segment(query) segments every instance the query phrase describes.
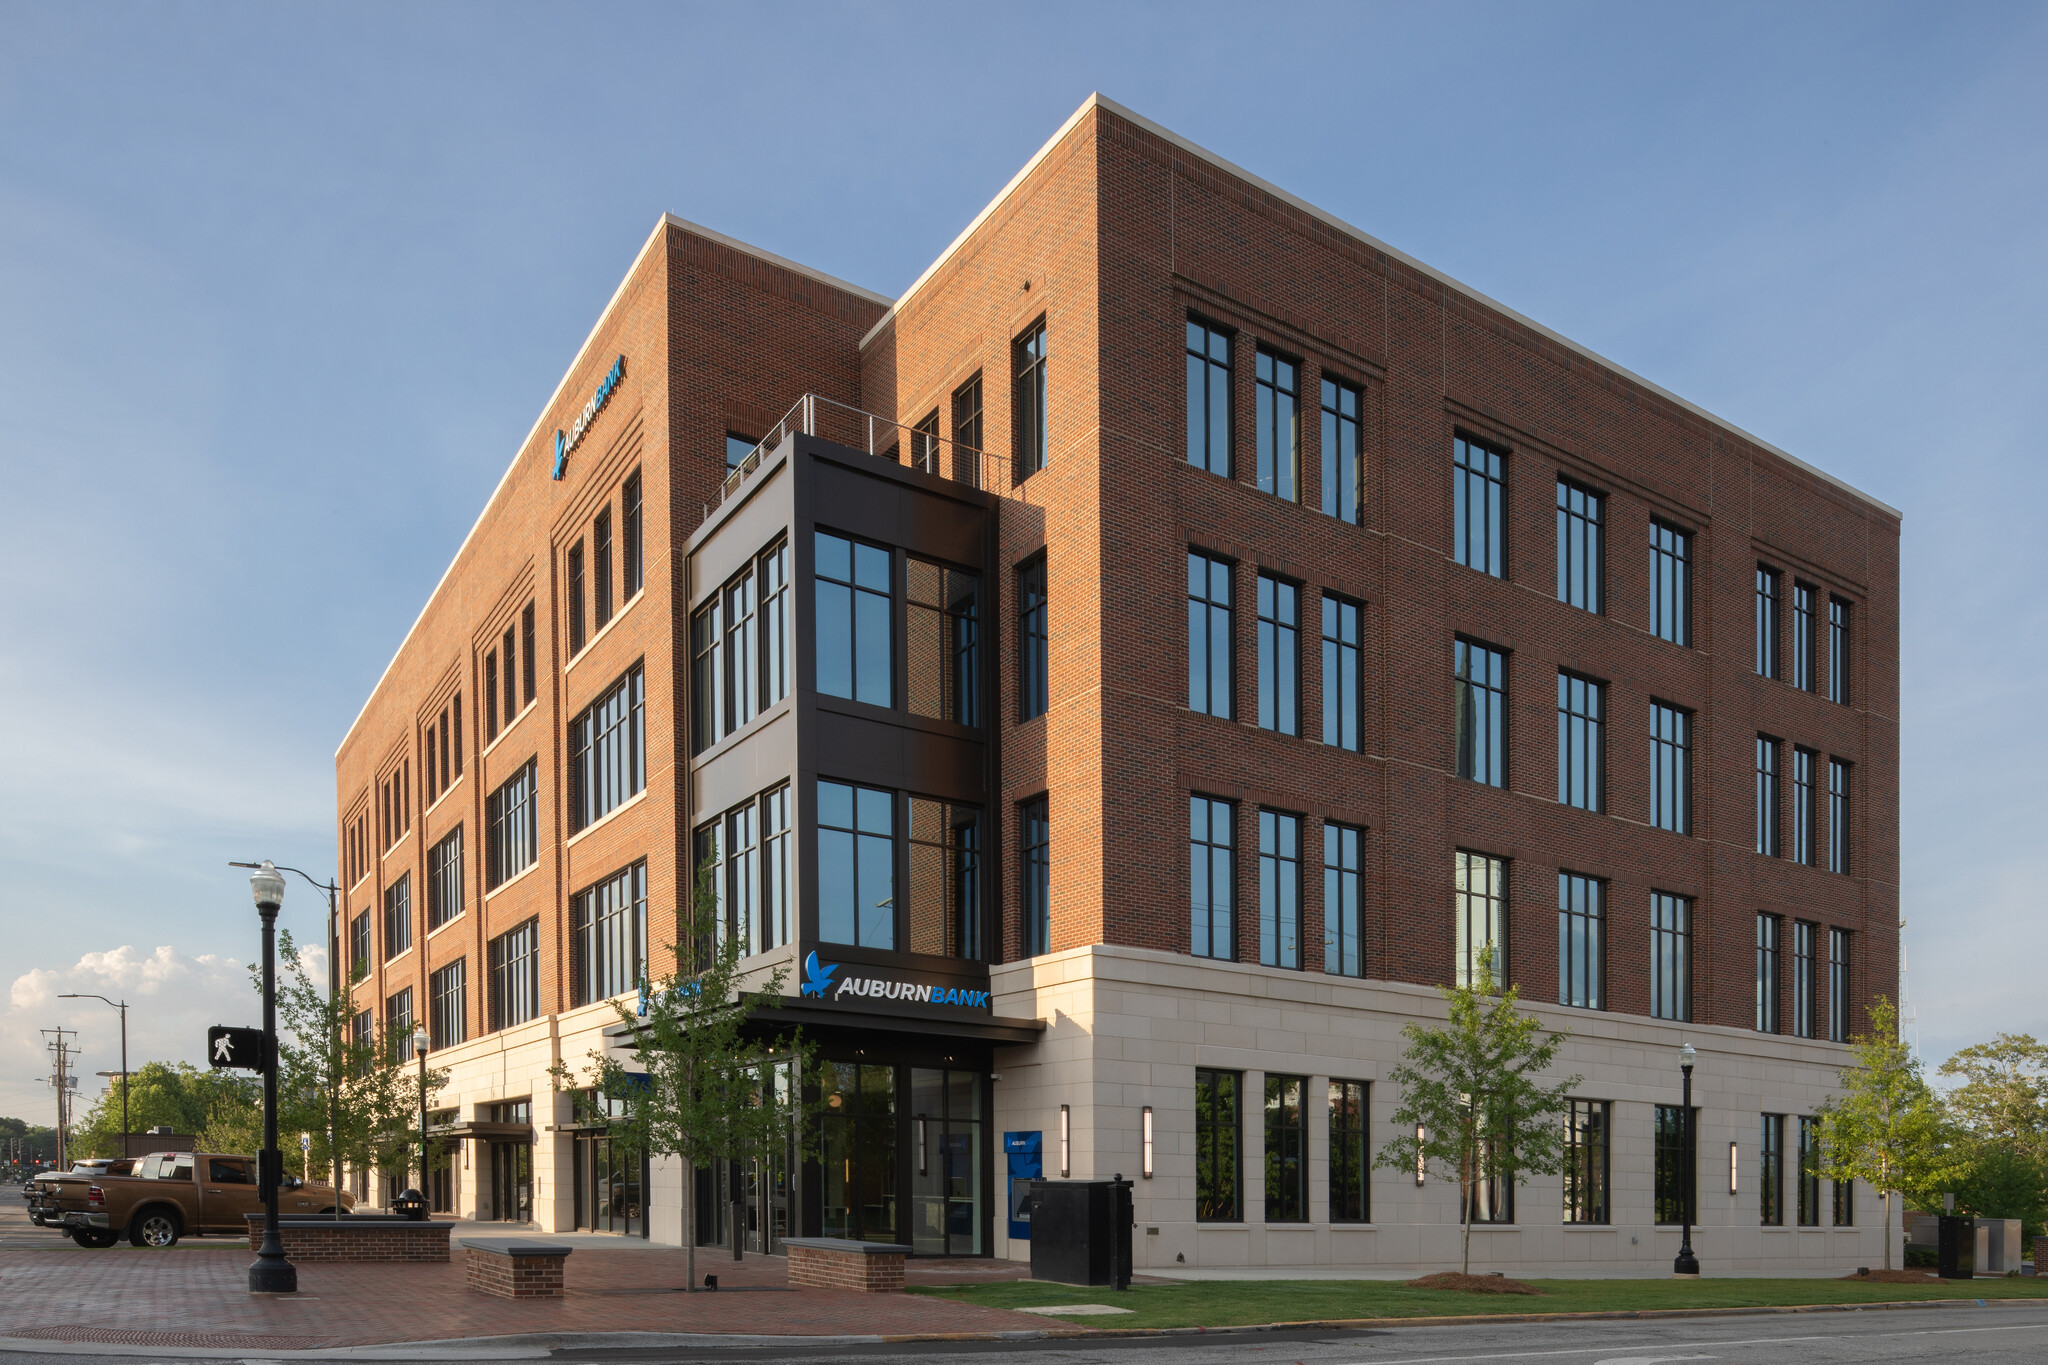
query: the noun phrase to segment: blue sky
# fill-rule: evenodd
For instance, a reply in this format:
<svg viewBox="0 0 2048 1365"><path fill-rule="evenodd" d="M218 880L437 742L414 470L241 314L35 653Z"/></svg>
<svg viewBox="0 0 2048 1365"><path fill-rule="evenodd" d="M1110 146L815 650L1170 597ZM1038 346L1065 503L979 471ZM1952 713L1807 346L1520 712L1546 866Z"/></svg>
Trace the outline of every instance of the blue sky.
<svg viewBox="0 0 2048 1365"><path fill-rule="evenodd" d="M1092 89L1106 94L1904 510L1904 873L1912 997L1930 1059L2001 1028L2047 1032L2035 966L2043 957L2042 505L2048 194L2048 11L2036 6L1219 5L851 6L40 6L0 4L0 572L0 1050L0 1113L45 1113L37 1027L81 1026L85 1072L116 1067L111 1011L53 999L68 988L131 998L133 1055L198 1057L205 1024L249 1013L238 967L256 946L245 882L224 861L265 855L322 874L333 867L331 753L657 216L665 209L889 294L906 286ZM322 906L295 884L285 919L317 939Z"/></svg>

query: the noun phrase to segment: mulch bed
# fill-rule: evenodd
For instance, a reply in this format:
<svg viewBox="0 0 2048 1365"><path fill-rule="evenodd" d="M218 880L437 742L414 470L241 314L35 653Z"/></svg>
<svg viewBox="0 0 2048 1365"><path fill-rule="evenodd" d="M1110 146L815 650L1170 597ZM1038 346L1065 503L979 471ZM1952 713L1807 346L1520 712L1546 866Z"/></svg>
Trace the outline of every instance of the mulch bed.
<svg viewBox="0 0 2048 1365"><path fill-rule="evenodd" d="M1523 1282L1498 1275L1473 1275L1456 1272L1440 1272L1407 1282L1407 1287L1484 1294L1542 1295L1544 1291Z"/></svg>
<svg viewBox="0 0 2048 1365"><path fill-rule="evenodd" d="M1874 1269L1865 1274L1851 1274L1840 1278L1847 1281L1863 1283L1905 1284L1938 1284L1943 1282L1937 1275L1917 1269Z"/></svg>

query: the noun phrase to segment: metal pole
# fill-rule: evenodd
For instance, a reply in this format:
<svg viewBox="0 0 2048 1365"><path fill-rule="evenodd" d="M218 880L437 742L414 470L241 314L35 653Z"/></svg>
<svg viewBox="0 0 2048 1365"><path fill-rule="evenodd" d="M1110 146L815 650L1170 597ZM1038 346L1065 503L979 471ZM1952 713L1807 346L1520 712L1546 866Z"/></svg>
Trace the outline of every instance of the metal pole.
<svg viewBox="0 0 2048 1365"><path fill-rule="evenodd" d="M428 1185L428 1165L429 1161L426 1069L425 1060L426 1050L415 1046L419 1067L419 1107L421 1167L420 1192L425 1195Z"/></svg>
<svg viewBox="0 0 2048 1365"><path fill-rule="evenodd" d="M278 1227L278 1185L283 1163L277 1146L277 1070L275 954L275 924L281 905L271 902L258 904L262 927L264 1066L264 1146L259 1158L264 1208L264 1234L258 1255L248 1272L248 1290L258 1293L296 1293L296 1269L285 1256Z"/></svg>
<svg viewBox="0 0 2048 1365"><path fill-rule="evenodd" d="M132 1129L129 1106L129 1070L126 1028L126 1016L127 1004L124 1000L119 1006L121 1021L121 1072L120 1081L122 1096L123 1136L123 1158L132 1157Z"/></svg>
<svg viewBox="0 0 2048 1365"><path fill-rule="evenodd" d="M1674 1263L1674 1275L1697 1276L1701 1271L1690 1242L1694 1199L1696 1191L1696 1139L1691 1101L1692 1065L1683 1065L1682 1112L1686 1144L1685 1167L1687 1185L1682 1198L1682 1234L1681 1247Z"/></svg>

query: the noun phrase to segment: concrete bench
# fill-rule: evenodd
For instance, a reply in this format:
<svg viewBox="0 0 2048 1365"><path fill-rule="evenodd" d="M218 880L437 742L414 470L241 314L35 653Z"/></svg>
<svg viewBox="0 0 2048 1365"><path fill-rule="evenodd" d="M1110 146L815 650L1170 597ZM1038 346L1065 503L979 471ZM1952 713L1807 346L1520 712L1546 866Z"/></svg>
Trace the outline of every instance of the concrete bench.
<svg viewBox="0 0 2048 1365"><path fill-rule="evenodd" d="M874 1293L903 1291L906 1246L835 1238L784 1238L782 1244L787 1252L789 1284L796 1286Z"/></svg>
<svg viewBox="0 0 2048 1365"><path fill-rule="evenodd" d="M514 1299L563 1296L565 1260L573 1249L567 1245L515 1238L511 1239L464 1239L468 1288L495 1297Z"/></svg>
<svg viewBox="0 0 2048 1365"><path fill-rule="evenodd" d="M448 1262L451 1223L422 1221L395 1215L279 1215L279 1231L286 1257L295 1262ZM250 1250L260 1250L264 1227L263 1214L246 1214Z"/></svg>

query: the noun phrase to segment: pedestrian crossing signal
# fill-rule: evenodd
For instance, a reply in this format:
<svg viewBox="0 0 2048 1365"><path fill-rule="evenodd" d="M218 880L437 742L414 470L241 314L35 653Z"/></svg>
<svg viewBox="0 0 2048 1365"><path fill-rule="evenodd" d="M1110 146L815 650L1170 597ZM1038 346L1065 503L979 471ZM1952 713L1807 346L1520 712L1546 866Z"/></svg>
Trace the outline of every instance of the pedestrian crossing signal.
<svg viewBox="0 0 2048 1365"><path fill-rule="evenodd" d="M265 1035L261 1029L214 1026L208 1029L208 1061L213 1069L242 1069L261 1073L266 1070Z"/></svg>

